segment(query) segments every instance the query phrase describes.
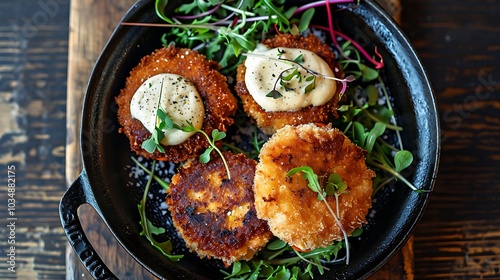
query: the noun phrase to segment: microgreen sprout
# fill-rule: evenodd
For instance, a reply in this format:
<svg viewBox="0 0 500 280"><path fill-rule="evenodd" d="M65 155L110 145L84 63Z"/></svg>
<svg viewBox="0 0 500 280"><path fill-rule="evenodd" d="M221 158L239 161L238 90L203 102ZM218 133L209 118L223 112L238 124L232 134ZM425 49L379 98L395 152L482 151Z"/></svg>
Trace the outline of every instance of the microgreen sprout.
<svg viewBox="0 0 500 280"><path fill-rule="evenodd" d="M222 140L226 137L226 133L217 129L213 129L210 136L204 131L195 127L193 124L188 121L186 125L181 126L175 123L174 122L167 112L160 108L158 103L156 115L157 123L151 136L151 137L143 142L142 148L151 153L157 150L164 153L165 151L160 141L165 137L164 130L177 129L186 132L190 132L201 133L207 139L209 146L199 157L199 161L203 163L207 163L211 160L210 154L214 149L221 157L227 172L228 179L231 179L229 167L220 149L216 146L215 142ZM163 79L162 81L162 89L163 87ZM160 90L160 98L162 93Z"/></svg>
<svg viewBox="0 0 500 280"><path fill-rule="evenodd" d="M208 59L216 59L222 66L221 72L226 74L235 70L234 66L242 62L238 55L243 52L252 51L262 38L262 34L266 34L273 28L282 33L294 33L306 31L314 14L314 9L301 10L302 16L297 18L296 6L285 10L283 3L270 0L248 1L241 0L237 1L203 1L195 0L180 4L172 14L168 0L155 0L155 9L157 16L167 23L144 23L122 22L123 25L162 27L170 27L163 39L164 44L177 43L189 48L194 49L206 55Z"/></svg>
<svg viewBox="0 0 500 280"><path fill-rule="evenodd" d="M188 122L188 125L183 126L179 126L174 123L174 127L181 130L185 132L197 132L203 134L207 140L210 146L200 155L199 160L202 163L207 163L211 160L210 153L215 150L220 156L227 171L228 179L231 179L230 171L227 162L220 149L216 146L215 142L222 140L226 137L226 133L217 129L212 130L210 137L204 130L198 129Z"/></svg>
<svg viewBox="0 0 500 280"><path fill-rule="evenodd" d="M339 221L338 195L335 195L337 208L337 214L331 209L330 204L326 201L327 191L328 188L331 193L336 194L339 192L344 192L347 186L346 185L337 174L330 174L325 188L322 187L318 179L318 175L316 175L311 167L307 166L300 166L292 169L288 171L287 176L291 176L298 172L303 172L303 178L308 181L308 186L310 189L318 194L318 198L320 201L324 201L325 205L344 235L344 239L346 243L346 264L349 264L350 254L347 232L345 230L340 220Z"/></svg>
<svg viewBox="0 0 500 280"><path fill-rule="evenodd" d="M402 182L412 190L418 193L427 192L417 188L400 173L411 165L413 161L413 156L410 151L404 149L400 133L404 129L397 124L391 102L383 80L378 70L372 68L363 63L358 49L349 40L342 44L343 52L351 58L340 58L340 63L344 73L356 76L362 82L358 86L352 87L349 96L351 100L351 104L343 104L338 110L340 117L335 125L342 129L344 133L350 137L352 141L367 151L366 161L369 167L377 171L373 186L373 195L390 182L397 179ZM383 137L391 130L396 136L398 148L390 144Z"/></svg>
<svg viewBox="0 0 500 280"><path fill-rule="evenodd" d="M156 241L152 234L157 235L165 233L165 229L154 225L152 223L147 217L146 212L146 202L148 195L148 193L154 177L154 172L156 164L156 161L153 161L152 166L150 172L150 176L146 184L144 191L143 197L138 205L138 209L140 217L140 225L142 226L142 230L140 233L141 236L145 236L150 242L153 247L154 247L171 260L176 261L180 260L184 255L171 255L172 248L172 244L170 240L165 241L161 242Z"/></svg>
<svg viewBox="0 0 500 280"><path fill-rule="evenodd" d="M282 5L283 1L264 0L250 1L239 0L233 1L211 1L194 0L180 4L176 10L166 8L169 0L156 0L155 8L158 15L166 24L146 23L121 23L125 25L170 27L161 39L164 45L175 44L196 50L220 63L223 74L232 75L245 56L259 56L287 63L292 66L280 74L269 97L278 98L283 96L276 88L282 86L285 90L291 90L286 82L296 78L309 83L304 92L310 92L316 85L317 76L342 82L340 97L347 91L347 84L356 81L356 85L349 88L349 100L338 108L339 117L333 125L340 129L354 142L367 151L366 162L377 174L373 184L374 194L382 187L395 180L401 181L417 192L423 192L412 185L401 173L412 165L413 157L410 151L403 149L400 133L403 128L397 125L395 114L379 70L384 67L383 57L375 46L373 56L358 43L334 28L331 4L357 2L352 0L323 0L287 9ZM271 241L266 248L258 252L253 260L233 263L231 272L221 271L226 275L225 279L290 279L313 278L314 267L321 274L328 269L324 264L343 261L349 263L349 247L347 235L339 219L339 196L347 190L347 186L340 176L334 173L319 177L309 167L299 167L288 174L302 172L310 187L327 206L329 211L343 232L345 241L337 242L325 248L320 248L307 252L299 252L280 240ZM314 27L329 34L333 43L340 53L339 64L346 77L342 79L326 76L305 67L302 56L293 59L273 58L251 52L262 39L271 32L297 34L310 28ZM162 150L161 142L164 129L201 132L211 145L199 157L200 162L209 162L211 151L216 150L222 158L230 179L229 168L215 142L226 137L225 133L214 129L211 135L191 125L179 126L172 121L166 112L158 109L156 113L158 122L148 144L142 144L151 151ZM145 200L152 178L165 188L169 185L162 180L151 171L133 159L150 176L143 199L139 207L143 232L155 247L159 247L151 234L161 233L162 229L152 225L145 215ZM316 7L325 7L329 26L311 26L310 24ZM253 155L257 157L264 140L259 140L256 132L252 141L254 148ZM337 208L333 210L325 199L334 197ZM385 137L389 134L397 135L394 146ZM345 247L346 257L337 260L337 253ZM350 236L357 236L362 231L357 229ZM300 76L300 69L305 71L309 76ZM298 262L306 263L305 267L294 265ZM228 144L231 149L239 149ZM301 13L300 19L294 17ZM364 96L358 97L360 91Z"/></svg>
<svg viewBox="0 0 500 280"><path fill-rule="evenodd" d="M280 239L275 239L268 244L264 249L260 251L256 257L249 261L240 261L233 263L232 268L230 272L220 271L225 275L224 279L309 279L314 278L314 267L318 270L319 274L323 275L325 271L330 269L323 264L329 264L343 261L346 258L338 258L338 253L345 245L344 241L338 242L323 248L319 248L306 252L299 252ZM290 256L278 258L285 252L290 252ZM299 261L308 264L304 266L296 266Z"/></svg>

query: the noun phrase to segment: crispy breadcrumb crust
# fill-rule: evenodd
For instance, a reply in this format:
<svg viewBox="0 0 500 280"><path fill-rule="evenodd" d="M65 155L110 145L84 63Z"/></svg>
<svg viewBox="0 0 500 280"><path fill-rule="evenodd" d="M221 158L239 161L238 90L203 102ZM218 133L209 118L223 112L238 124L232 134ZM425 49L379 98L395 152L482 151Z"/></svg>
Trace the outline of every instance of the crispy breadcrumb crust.
<svg viewBox="0 0 500 280"><path fill-rule="evenodd" d="M119 132L123 133L129 138L131 150L146 158L171 161L177 163L196 156L209 145L205 137L200 133L196 133L183 143L173 146L164 146L165 154L157 150L151 154L141 148L142 143L150 137L151 133L136 119L132 118L130 111L130 102L135 92L148 78L161 73L170 73L180 75L192 82L197 89L204 103L205 113L202 129L210 135L212 130L217 129L224 132L234 122L232 118L237 108L237 102L226 83L226 77L218 72L219 66L216 62L211 60L207 61L205 56L190 49L171 47L161 48L149 55L142 58L139 64L133 68L126 80L126 85L115 99L119 107L118 112L118 120L121 126Z"/></svg>
<svg viewBox="0 0 500 280"><path fill-rule="evenodd" d="M220 157L213 158L210 162L204 164L194 160L190 161L173 176L166 201L171 213L173 224L185 241L188 248L202 257L221 259L228 266L232 263L241 259L248 260L268 242L272 235L266 222L257 218L254 203L254 197L252 188L255 171L256 161L241 154L235 154L228 152L222 152L230 168L231 180L227 179L227 172Z"/></svg>
<svg viewBox="0 0 500 280"><path fill-rule="evenodd" d="M249 92L245 84L245 74L246 68L243 62L237 69L235 90L242 101L245 112L254 119L259 127L267 134L272 134L278 129L288 125L296 125L310 123L327 123L337 116L337 110L340 92L342 88L342 84L337 82L336 92L332 98L326 104L319 106L309 106L296 111L283 111L269 112L264 110L253 98ZM328 64L338 79L344 77L335 59L335 55L329 48L329 47L318 38L311 34L307 38L299 35L281 34L269 39L264 40L262 43L271 49L279 47L298 48L308 50L314 52Z"/></svg>
<svg viewBox="0 0 500 280"><path fill-rule="evenodd" d="M331 173L338 173L347 185L347 191L339 196L340 221L348 234L366 222L366 215L371 207L372 179L375 175L374 171L367 169L365 162L365 151L352 143L349 139L338 130L327 126L317 126L312 123L298 126L287 126L277 131L263 147L260 154L260 161L257 166L254 183L255 205L258 217L268 221L271 230L274 235L301 250L305 251L330 245L334 240L343 240L343 233L328 210L324 202L319 200L317 194L308 187L308 181L302 177L301 172L289 177L285 175L293 168L301 166L310 166L323 184ZM328 196L327 201L336 214L337 205L334 196Z"/></svg>

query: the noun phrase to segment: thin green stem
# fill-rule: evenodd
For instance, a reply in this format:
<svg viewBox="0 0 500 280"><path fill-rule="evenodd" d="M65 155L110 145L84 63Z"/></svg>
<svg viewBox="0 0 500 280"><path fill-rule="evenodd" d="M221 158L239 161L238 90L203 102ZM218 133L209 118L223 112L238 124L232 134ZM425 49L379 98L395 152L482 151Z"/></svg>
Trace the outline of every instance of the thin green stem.
<svg viewBox="0 0 500 280"><path fill-rule="evenodd" d="M131 157L132 161L138 165L141 169L151 176L152 174L155 181L160 184L161 187L166 190L170 187L170 184L166 182L157 176L152 172L149 170L135 158L133 157Z"/></svg>
<svg viewBox="0 0 500 280"><path fill-rule="evenodd" d="M153 176L150 176L147 182L145 187L143 196L141 202L142 207L141 208L141 215L143 218L144 223L147 223L146 212L146 205L147 195L153 179ZM148 226L147 225L143 225L144 230L146 234L146 236L152 236ZM151 174L155 169L156 161L153 161L151 171L150 170Z"/></svg>
<svg viewBox="0 0 500 280"><path fill-rule="evenodd" d="M207 139L209 143L220 156L222 160L224 165L227 172L228 177L229 181L231 178L230 171L226 160L222 153L222 151L215 145L214 141L210 139L210 138L206 132L200 129L196 129L196 130L204 135Z"/></svg>

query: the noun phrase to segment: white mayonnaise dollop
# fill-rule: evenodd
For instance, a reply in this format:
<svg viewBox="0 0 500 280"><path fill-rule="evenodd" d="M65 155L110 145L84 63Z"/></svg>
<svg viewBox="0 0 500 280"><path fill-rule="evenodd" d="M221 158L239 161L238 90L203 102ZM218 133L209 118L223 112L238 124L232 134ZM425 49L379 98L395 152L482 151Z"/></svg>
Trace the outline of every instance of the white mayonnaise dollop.
<svg viewBox="0 0 500 280"><path fill-rule="evenodd" d="M182 126L191 123L196 129L201 129L203 123L204 113L204 107L203 102L195 86L189 81L183 77L175 74L164 73L153 76L146 80L138 89L131 100L130 109L132 117L140 121L148 131L153 132L159 121L157 118L157 110L158 106L164 110L168 114L175 124ZM164 145L177 145L187 140L187 139L196 132L186 132L176 129L168 129L164 131L165 137L160 143ZM158 100L161 94L161 101Z"/></svg>
<svg viewBox="0 0 500 280"><path fill-rule="evenodd" d="M335 77L333 71L325 61L316 54L307 50L292 48L285 48L263 49L259 47L253 53L249 54L245 62L246 71L245 76L245 83L249 92L257 103L266 111L296 111L311 105L316 106L322 105L329 101L335 94L336 90L336 81L316 75L314 80L315 84L314 89L307 91L306 88L311 81L309 77L313 76L300 66L280 59L296 60L301 54L303 62L299 63L304 67L330 77ZM295 77L286 82L286 88L280 85L279 77L282 72L284 77L293 72L296 67L299 71L301 78ZM283 97L276 98L265 96L275 88Z"/></svg>

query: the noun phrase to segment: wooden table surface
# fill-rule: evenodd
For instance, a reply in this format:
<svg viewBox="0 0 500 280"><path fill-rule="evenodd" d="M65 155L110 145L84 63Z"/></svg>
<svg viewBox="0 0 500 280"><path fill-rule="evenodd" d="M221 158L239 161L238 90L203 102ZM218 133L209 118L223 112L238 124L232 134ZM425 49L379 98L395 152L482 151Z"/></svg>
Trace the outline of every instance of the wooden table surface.
<svg viewBox="0 0 500 280"><path fill-rule="evenodd" d="M0 165L3 171L0 216L5 222L7 215L7 167L16 166L16 213L19 218L16 229L16 273L18 279L91 279L69 249L66 255L66 241L59 223L57 204L67 185L78 176L81 166L77 139L82 98L91 68L110 34L134 0L101 1L81 0L65 1L61 0L41 1L36 5L29 5L32 1L9 1L0 2L0 138ZM422 59L435 89L442 129L442 150L439 176L429 206L414 234L413 241L373 278L384 279L459 279L500 278L500 19L500 1L492 0L479 2L471 0L455 1L406 0L402 2L401 25ZM132 260L116 243L92 209L84 206L79 211L86 233L107 265L122 279L155 279ZM8 269L7 240L9 229L2 225L0 230L2 254L0 254L0 280L15 277Z"/></svg>

